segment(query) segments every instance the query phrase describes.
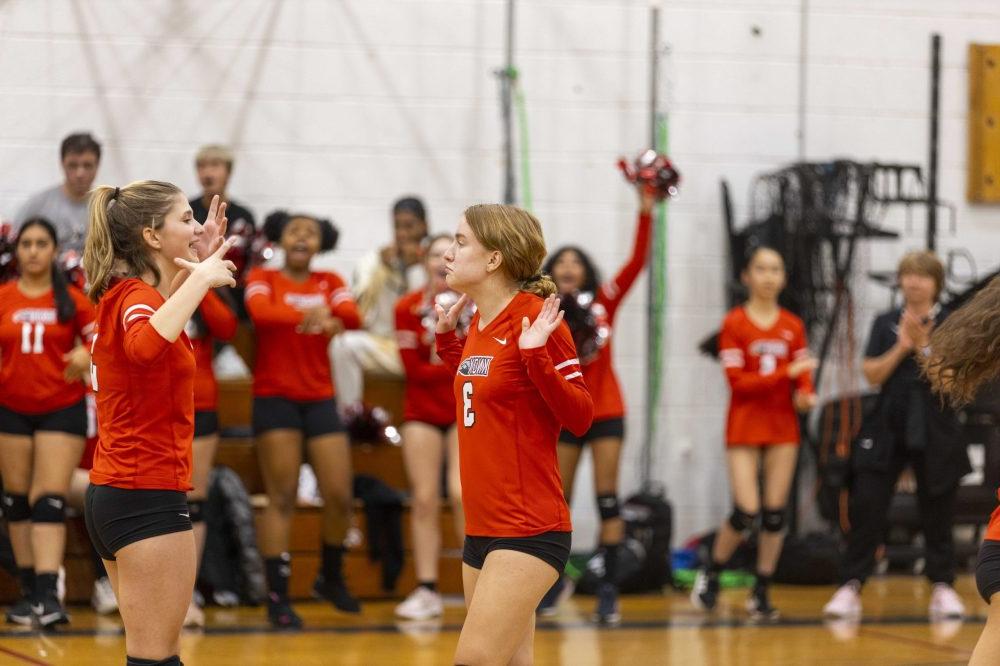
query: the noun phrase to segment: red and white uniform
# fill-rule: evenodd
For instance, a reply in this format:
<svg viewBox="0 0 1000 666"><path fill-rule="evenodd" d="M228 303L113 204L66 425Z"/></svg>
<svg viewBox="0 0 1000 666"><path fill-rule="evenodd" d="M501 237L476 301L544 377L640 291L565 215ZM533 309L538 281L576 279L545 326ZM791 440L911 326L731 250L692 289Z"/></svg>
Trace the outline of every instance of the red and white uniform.
<svg viewBox="0 0 1000 666"><path fill-rule="evenodd" d="M186 330L193 345L196 363L196 371L194 389L194 407L196 412L207 412L216 411L218 396L217 384L212 365L214 340L230 340L235 334L237 326L237 317L226 303L214 290L209 290L198 309L204 327L199 336L194 333L194 326L189 326Z"/></svg>
<svg viewBox="0 0 1000 666"><path fill-rule="evenodd" d="M572 531L570 515L563 493L556 453L557 438L562 427L580 436L592 426L593 402L585 384L571 334L565 323L553 331L545 347L521 351L518 346L523 316L534 322L543 304L542 298L521 291L491 323L479 331L479 313L473 316L468 337L461 341L454 332L437 336L438 355L455 373L454 382L460 451L460 467L467 536L524 537L552 531Z"/></svg>
<svg viewBox="0 0 1000 666"><path fill-rule="evenodd" d="M781 309L776 323L767 330L760 329L749 318L744 307L740 306L730 311L724 321L719 340L719 356L731 388L726 438L728 445L758 445L799 443L799 420L793 404L793 391L813 392L811 373L803 373L793 380L787 375L790 362L809 354L803 322L789 311Z"/></svg>
<svg viewBox="0 0 1000 666"><path fill-rule="evenodd" d="M442 427L455 424L455 402L453 390L454 371L444 365L434 349L434 334L425 325L423 319L430 305L422 289L403 296L397 303L395 310L395 322L400 355L406 374L403 421L419 421Z"/></svg>
<svg viewBox="0 0 1000 666"><path fill-rule="evenodd" d="M361 317L349 288L339 275L328 272L312 272L304 282L295 282L279 270L256 268L249 273L244 297L248 313L255 326L257 344L254 371L254 395L260 397L280 397L297 401L318 401L335 397L328 352L329 338L324 335L300 333L296 329L302 321L306 310L322 306L328 307L332 316L339 318L347 330L361 328Z"/></svg>
<svg viewBox="0 0 1000 666"><path fill-rule="evenodd" d="M652 219L650 215L640 213L632 255L613 280L607 282L601 286L591 307L596 310L597 317L604 320L608 327L613 327L618 308L644 267L648 256ZM594 402L594 422L622 418L625 412L621 389L612 364L612 351L610 337L593 359L584 360L583 375Z"/></svg>
<svg viewBox="0 0 1000 666"><path fill-rule="evenodd" d="M1000 505L992 513L989 522L986 533L984 537L985 540L1000 541ZM1000 488L997 492L998 501L1000 501Z"/></svg>
<svg viewBox="0 0 1000 666"><path fill-rule="evenodd" d="M98 440L90 476L92 484L128 489L191 490L192 444L193 435L195 358L191 342L184 332L171 344L154 329L148 320L166 300L155 288L136 278L115 281L98 303L96 335L92 346L92 385L96 393Z"/></svg>
<svg viewBox="0 0 1000 666"><path fill-rule="evenodd" d="M0 405L12 411L24 414L41 414L65 409L83 400L86 386L80 381L68 382L63 375L67 364L62 358L80 342L90 344L94 327L95 309L83 293L71 285L67 289L76 307L76 315L71 321L58 322L55 298L51 290L40 296L30 298L21 293L15 280L0 286Z"/></svg>

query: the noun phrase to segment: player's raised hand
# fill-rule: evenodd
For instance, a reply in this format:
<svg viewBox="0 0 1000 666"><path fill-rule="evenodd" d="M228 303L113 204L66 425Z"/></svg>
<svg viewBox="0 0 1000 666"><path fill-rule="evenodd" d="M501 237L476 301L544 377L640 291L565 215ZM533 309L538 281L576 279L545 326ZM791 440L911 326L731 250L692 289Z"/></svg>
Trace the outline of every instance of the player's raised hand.
<svg viewBox="0 0 1000 666"><path fill-rule="evenodd" d="M531 349L545 346L550 335L562 322L565 312L559 309L560 299L554 294L546 298L540 311L534 322L529 323L528 317L522 318L522 332L517 343L520 349Z"/></svg>
<svg viewBox="0 0 1000 666"><path fill-rule="evenodd" d="M178 257L173 260L182 270L181 274L198 275L205 279L211 289L223 286L235 287L236 283L234 276L236 268L233 262L224 259L225 255L235 242L235 237L224 241L206 258L199 262L193 262ZM179 285L176 278L171 286L172 290L176 289Z"/></svg>
<svg viewBox="0 0 1000 666"><path fill-rule="evenodd" d="M453 306L446 312L440 304L435 304L435 311L437 316L436 333L443 334L455 330L460 316L469 301L468 295L463 294Z"/></svg>
<svg viewBox="0 0 1000 666"><path fill-rule="evenodd" d="M195 248L200 260L204 260L217 250L224 239L228 221L225 214L227 206L226 202L220 202L219 195L214 195L209 208L206 219L202 225L203 232L197 237Z"/></svg>

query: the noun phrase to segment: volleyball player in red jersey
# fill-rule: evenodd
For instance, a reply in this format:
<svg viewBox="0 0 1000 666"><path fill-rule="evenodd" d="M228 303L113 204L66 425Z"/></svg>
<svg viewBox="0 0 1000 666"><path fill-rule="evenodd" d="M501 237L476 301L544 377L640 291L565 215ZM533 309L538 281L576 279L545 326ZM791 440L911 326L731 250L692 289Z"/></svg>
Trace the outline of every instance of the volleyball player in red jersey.
<svg viewBox="0 0 1000 666"><path fill-rule="evenodd" d="M65 549L65 504L72 473L83 450L87 425L83 381L90 365L87 347L93 327L94 309L80 290L68 285L55 260L58 237L52 224L41 218L27 220L21 227L14 243L20 278L0 286L0 471L4 484L3 505L21 584L21 597L6 613L7 622L30 626L36 619L42 627L69 622L57 595L57 580Z"/></svg>
<svg viewBox="0 0 1000 666"><path fill-rule="evenodd" d="M553 281L539 272L546 253L540 223L530 213L512 206L489 204L467 208L445 258L448 286L465 295L447 313L438 305L437 345L440 357L456 374L454 382L466 531L463 559L463 584L468 611L455 656L455 664L532 664L535 609L544 594L562 572L569 555L572 528L559 474L556 445L561 428L580 436L591 427L593 407L569 329L563 322ZM478 307L463 341L453 330L469 299Z"/></svg>
<svg viewBox="0 0 1000 666"><path fill-rule="evenodd" d="M780 253L760 246L750 256L742 278L749 292L748 302L734 309L725 317L719 339L719 355L732 392L726 431L728 469L734 509L720 527L711 553L711 562L700 571L690 598L698 608L714 609L719 591L719 574L738 546L744 533L754 526L760 513L756 582L746 606L754 619L775 619L779 613L770 603L769 585L781 551L787 500L796 465L800 435L797 411L808 411L816 401L810 374L817 364L809 355L803 322L779 306L778 297L785 285L785 268ZM759 470L763 466L763 494L758 487Z"/></svg>
<svg viewBox="0 0 1000 666"><path fill-rule="evenodd" d="M361 607L347 589L342 570L345 537L350 524L353 483L349 443L338 413L327 347L332 336L361 326L361 316L345 281L335 273L311 271L310 264L314 254L334 248L337 233L330 222L306 215L288 215L279 211L265 220L264 232L284 249L284 265L280 270L257 268L248 275L245 293L246 308L255 328L257 342L254 375L253 423L259 463L269 501L262 517L259 540L268 582L268 619L277 628L297 629L303 623L289 603L290 556L288 550L292 517L296 503L299 472L304 453L313 468L324 503L322 526L322 564L314 591L342 611L357 613Z"/></svg>
<svg viewBox="0 0 1000 666"><path fill-rule="evenodd" d="M125 629L127 664L179 665L179 636L196 577L196 550L185 492L191 490L195 357L184 327L211 288L235 285L235 266L222 258L234 241L223 241L226 206L214 198L204 226L195 221L185 195L173 184L155 181L137 181L123 188L98 187L91 194L89 229L83 263L91 286L90 299L98 304L97 325L92 349L91 382L97 401L98 440L86 500L85 516L89 535L102 556L117 597Z"/></svg>
<svg viewBox="0 0 1000 666"><path fill-rule="evenodd" d="M226 303L225 291L208 291L185 330L192 344L196 363L196 372L194 380L194 426L192 484L194 488L188 493L188 506L196 543L197 553L196 566L200 567L206 535L203 511L204 502L207 498L209 478L219 440L217 405L218 399L218 388L212 365L215 340L226 341L232 338L236 331L237 318L232 308ZM204 613L192 598L183 625L194 628L204 626Z"/></svg>
<svg viewBox="0 0 1000 666"><path fill-rule="evenodd" d="M960 407L974 400L984 386L1000 377L1000 354L996 343L1000 338L1000 278L995 278L967 303L948 316L931 334L928 346L919 348L918 357L925 373L935 389L946 397L953 407ZM989 605L987 620L969 662L970 666L992 666L1000 662L1000 506L991 515L984 539L980 547L975 573L977 588L981 596Z"/></svg>
<svg viewBox="0 0 1000 666"><path fill-rule="evenodd" d="M458 299L446 283L444 255L454 239L450 234L438 234L424 243L424 262L428 278L425 288L408 293L397 302L395 316L398 344L406 376L403 422L401 429L404 460L411 487L411 527L413 538L414 562L418 587L395 610L395 614L404 619L423 620L443 614L443 605L437 586L441 538L439 515L440 509L442 467L447 461L447 492L451 502L455 528L461 542L464 532L464 516L461 504L461 488L458 466L458 444L453 390L454 372L443 365L434 348L436 321L435 305L442 299Z"/></svg>
<svg viewBox="0 0 1000 666"><path fill-rule="evenodd" d="M628 260L611 281L601 284L592 260L581 248L573 246L559 248L546 262L543 272L551 275L563 299L567 323L573 333L581 359L583 376L594 401L594 422L589 431L579 438L564 430L560 436L558 450L561 476L567 501L571 501L576 470L584 447L589 444L593 458L595 495L600 518L599 549L603 556L604 569L597 595L596 622L613 625L620 621L617 580L618 549L624 537L624 523L620 516L618 493L621 448L623 444L625 409L621 390L612 363L611 333L619 307L647 262L652 223L653 194L640 187L640 209L632 252ZM570 582L563 575L548 592L539 607L539 615L554 614L557 605L572 589Z"/></svg>

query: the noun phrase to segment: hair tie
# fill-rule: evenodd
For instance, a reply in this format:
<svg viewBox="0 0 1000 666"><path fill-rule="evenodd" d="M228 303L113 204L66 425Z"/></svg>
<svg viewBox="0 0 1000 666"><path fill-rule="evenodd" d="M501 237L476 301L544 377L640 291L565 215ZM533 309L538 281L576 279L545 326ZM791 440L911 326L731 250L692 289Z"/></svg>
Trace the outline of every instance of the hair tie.
<svg viewBox="0 0 1000 666"><path fill-rule="evenodd" d="M114 192L111 198L113 200L117 200L119 196L120 192L120 188L116 186L114 190Z"/></svg>

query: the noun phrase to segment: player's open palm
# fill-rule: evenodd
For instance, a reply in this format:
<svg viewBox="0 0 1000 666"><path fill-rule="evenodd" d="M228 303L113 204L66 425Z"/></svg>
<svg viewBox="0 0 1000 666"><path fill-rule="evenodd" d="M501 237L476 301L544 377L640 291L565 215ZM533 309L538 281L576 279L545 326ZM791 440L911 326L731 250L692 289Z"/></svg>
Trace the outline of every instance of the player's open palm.
<svg viewBox="0 0 1000 666"><path fill-rule="evenodd" d="M195 249L199 259L203 261L215 252L224 240L227 226L226 209L228 204L221 202L218 195L214 195L209 208L206 219L202 225L203 232L196 239Z"/></svg>
<svg viewBox="0 0 1000 666"><path fill-rule="evenodd" d="M174 259L175 263L182 269L181 274L197 274L204 278L211 288L226 286L234 287L236 283L234 276L236 268L232 261L224 259L226 253L237 240L232 238L223 242L211 255L199 262L194 262L179 258ZM172 289L178 288L180 284L172 285Z"/></svg>
<svg viewBox="0 0 1000 666"><path fill-rule="evenodd" d="M564 313L559 307L560 301L556 295L550 295L544 302L540 312L534 321L529 323L529 319L525 316L522 320L522 332L518 342L519 349L531 349L545 346L551 333L556 330L562 322Z"/></svg>
<svg viewBox="0 0 1000 666"><path fill-rule="evenodd" d="M453 306L446 312L440 304L435 304L435 309L437 317L436 333L443 334L455 330L458 321L469 300L468 296L463 294Z"/></svg>

